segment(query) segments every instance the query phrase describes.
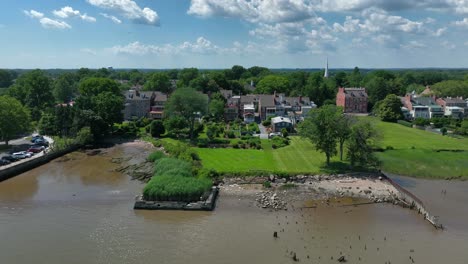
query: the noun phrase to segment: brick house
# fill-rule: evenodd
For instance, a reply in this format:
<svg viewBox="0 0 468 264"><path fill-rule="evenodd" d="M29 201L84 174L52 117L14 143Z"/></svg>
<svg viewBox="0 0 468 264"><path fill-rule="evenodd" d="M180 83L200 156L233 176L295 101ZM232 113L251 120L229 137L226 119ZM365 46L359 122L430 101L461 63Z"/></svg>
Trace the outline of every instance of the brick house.
<svg viewBox="0 0 468 264"><path fill-rule="evenodd" d="M336 105L343 107L345 113L367 113L368 100L368 96L365 88L344 88L340 87L337 94L336 99Z"/></svg>
<svg viewBox="0 0 468 264"><path fill-rule="evenodd" d="M168 98L166 94L157 91L155 92L154 93L154 99L152 103L151 109L149 115L150 118L155 119L162 119L164 116L164 109Z"/></svg>

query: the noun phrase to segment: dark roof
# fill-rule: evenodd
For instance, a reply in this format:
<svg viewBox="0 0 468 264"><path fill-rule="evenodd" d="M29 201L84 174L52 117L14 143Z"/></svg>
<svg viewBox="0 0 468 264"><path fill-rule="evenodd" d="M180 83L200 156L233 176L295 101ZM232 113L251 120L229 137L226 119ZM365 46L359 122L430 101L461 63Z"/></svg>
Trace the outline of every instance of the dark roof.
<svg viewBox="0 0 468 264"><path fill-rule="evenodd" d="M260 94L261 95L257 95L257 97L262 107L272 107L276 106L275 100L275 96L274 95Z"/></svg>
<svg viewBox="0 0 468 264"><path fill-rule="evenodd" d="M230 90L221 89L220 92L223 97L227 99L228 99L233 96L233 92L234 91Z"/></svg>
<svg viewBox="0 0 468 264"><path fill-rule="evenodd" d="M442 99L447 103L454 104L466 104L466 101L462 100L464 99L456 98L446 98Z"/></svg>
<svg viewBox="0 0 468 264"><path fill-rule="evenodd" d="M257 99L257 95L255 95L249 94L251 95L246 95L240 96L240 103L241 105L246 104L250 104L254 103Z"/></svg>
<svg viewBox="0 0 468 264"><path fill-rule="evenodd" d="M432 97L425 96L423 97L416 97L411 100L418 105L428 106L431 105L436 105L436 103Z"/></svg>
<svg viewBox="0 0 468 264"><path fill-rule="evenodd" d="M168 97L166 96L168 95L161 92L157 91L155 93L154 91L156 98L155 96L155 100L153 101L158 101L163 102L167 101Z"/></svg>
<svg viewBox="0 0 468 264"><path fill-rule="evenodd" d="M292 106L297 105L310 105L310 98L308 97L284 97L284 101L286 101L286 103Z"/></svg>
<svg viewBox="0 0 468 264"><path fill-rule="evenodd" d="M358 97L367 98L368 96L366 92L365 88L344 88L344 92L346 95L346 97Z"/></svg>

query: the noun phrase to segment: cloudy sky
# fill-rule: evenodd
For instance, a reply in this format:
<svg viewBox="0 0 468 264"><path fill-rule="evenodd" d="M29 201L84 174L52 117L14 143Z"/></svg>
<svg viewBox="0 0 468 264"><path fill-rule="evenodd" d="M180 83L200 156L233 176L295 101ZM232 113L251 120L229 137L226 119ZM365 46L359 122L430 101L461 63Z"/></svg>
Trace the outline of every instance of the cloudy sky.
<svg viewBox="0 0 468 264"><path fill-rule="evenodd" d="M0 68L71 68L86 67L95 68L112 66L116 68L179 68L184 67L223 68L238 64L247 67L257 65L275 68L314 68L323 67L328 56L331 67L376 67L380 68L403 67L468 67L468 0L232 0L0 0Z"/></svg>

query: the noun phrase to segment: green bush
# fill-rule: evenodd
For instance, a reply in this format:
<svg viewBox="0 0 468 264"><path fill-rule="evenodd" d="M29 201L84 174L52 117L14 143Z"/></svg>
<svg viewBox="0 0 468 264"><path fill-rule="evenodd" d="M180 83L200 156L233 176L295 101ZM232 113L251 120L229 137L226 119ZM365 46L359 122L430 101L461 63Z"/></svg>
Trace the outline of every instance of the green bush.
<svg viewBox="0 0 468 264"><path fill-rule="evenodd" d="M212 169L208 169L204 168L198 171L198 178L207 178L209 179L216 178L220 175L219 174L216 170Z"/></svg>
<svg viewBox="0 0 468 264"><path fill-rule="evenodd" d="M270 126L271 124L271 120L266 120L262 122L262 125L265 126Z"/></svg>
<svg viewBox="0 0 468 264"><path fill-rule="evenodd" d="M271 182L270 181L266 181L264 182L263 183L263 187L266 188L271 188L272 186L271 187Z"/></svg>
<svg viewBox="0 0 468 264"><path fill-rule="evenodd" d="M147 157L147 159L148 161L153 162L162 158L166 157L164 153L161 151L156 151L152 153Z"/></svg>
<svg viewBox="0 0 468 264"><path fill-rule="evenodd" d="M288 138L278 137L273 137L271 140L273 148L279 148L284 147L288 145L289 145L289 140Z"/></svg>
<svg viewBox="0 0 468 264"><path fill-rule="evenodd" d="M397 123L407 127L412 127L412 124L411 123L404 120L398 120Z"/></svg>
<svg viewBox="0 0 468 264"><path fill-rule="evenodd" d="M156 201L181 201L188 202L199 201L201 197L206 196L210 191L212 184L211 180L206 178L181 177L177 177L162 175L157 177L153 177L143 190L143 195L145 200Z"/></svg>
<svg viewBox="0 0 468 264"><path fill-rule="evenodd" d="M424 126L429 125L430 121L426 119L422 118L417 118L413 121L413 125L414 124L418 126Z"/></svg>

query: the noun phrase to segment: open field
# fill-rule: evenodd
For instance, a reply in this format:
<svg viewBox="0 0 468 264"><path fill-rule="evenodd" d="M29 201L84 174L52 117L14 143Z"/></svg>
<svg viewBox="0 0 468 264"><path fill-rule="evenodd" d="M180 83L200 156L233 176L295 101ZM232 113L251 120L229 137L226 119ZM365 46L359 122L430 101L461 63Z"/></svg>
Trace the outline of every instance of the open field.
<svg viewBox="0 0 468 264"><path fill-rule="evenodd" d="M367 117L365 118L373 122L382 135L381 148L391 147L395 149L377 153L378 158L382 161L382 169L388 172L415 177L446 178L458 177L468 179L468 139L456 139L416 129L409 128L395 123L388 123L382 122L375 118ZM204 166L224 173L235 172L263 171L297 173L321 173L334 172L348 169L347 163L339 161L338 157L332 158L332 168L325 168L325 155L315 150L312 144L307 140L297 137L291 137L291 145L278 149L272 149L268 140L262 140L263 150L223 149L217 149L195 148L202 160ZM435 152L440 149L451 150L467 150L463 152Z"/></svg>

